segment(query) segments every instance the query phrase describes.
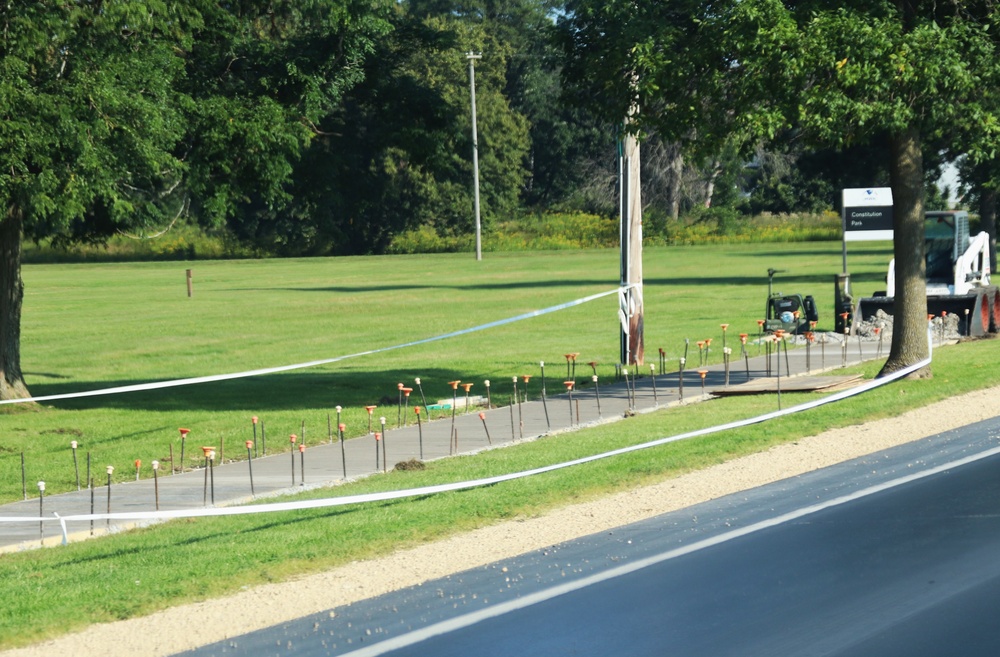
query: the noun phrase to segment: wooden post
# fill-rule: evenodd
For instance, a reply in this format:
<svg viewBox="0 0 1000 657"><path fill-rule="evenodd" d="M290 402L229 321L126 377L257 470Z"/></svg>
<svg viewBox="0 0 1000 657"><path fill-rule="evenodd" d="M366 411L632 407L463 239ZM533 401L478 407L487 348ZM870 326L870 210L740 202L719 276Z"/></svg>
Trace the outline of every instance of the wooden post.
<svg viewBox="0 0 1000 657"><path fill-rule="evenodd" d="M639 142L634 135L626 132L620 144L620 228L621 274L620 315L621 325L621 362L625 365L642 365L644 360L642 266L642 226L640 160Z"/></svg>
<svg viewBox="0 0 1000 657"><path fill-rule="evenodd" d="M187 295L189 298L193 296L193 282L192 269L187 269L186 273Z"/></svg>

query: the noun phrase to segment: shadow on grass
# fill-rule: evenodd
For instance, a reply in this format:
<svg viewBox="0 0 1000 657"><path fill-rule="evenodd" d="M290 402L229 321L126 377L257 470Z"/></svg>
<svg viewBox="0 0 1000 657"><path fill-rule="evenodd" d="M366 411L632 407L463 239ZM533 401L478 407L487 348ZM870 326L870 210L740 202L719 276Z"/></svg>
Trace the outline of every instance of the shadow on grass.
<svg viewBox="0 0 1000 657"><path fill-rule="evenodd" d="M85 557L74 555L62 562L52 564L51 568L55 569L89 563L98 563L111 559L119 559L129 556L141 556L147 560L158 552L165 553L181 547L222 540L228 543L232 541L234 534L249 534L276 529L281 529L324 518L343 517L364 510L360 506L351 508L345 507L334 507L326 509L309 509L306 514L300 513L295 517L277 518L273 517L268 523L236 530L212 531L182 539L151 544L144 543L130 547L111 546L104 552ZM141 541L142 534L132 533L129 536ZM387 506L393 501L389 501L379 506ZM283 512L286 516L298 512Z"/></svg>
<svg viewBox="0 0 1000 657"><path fill-rule="evenodd" d="M293 292L355 293L362 292L399 292L438 289L446 289L470 291L485 290L540 289L549 289L556 287L604 286L615 287L619 282L613 278L604 279L576 279L525 281L502 283L463 284L443 281L438 283L404 284L371 286L365 285L302 287L286 287L266 288L262 287L246 288L230 288L225 291L238 292L280 291Z"/></svg>
<svg viewBox="0 0 1000 657"><path fill-rule="evenodd" d="M708 290L714 290L724 286L759 286L766 290L768 278L765 272L758 276L746 276L742 277L724 276L712 276L676 278L644 278L644 283L647 287L654 286L704 287ZM782 288L791 289L792 286L813 285L825 287L832 287L836 276L830 273L797 273L789 271L775 276L773 284L776 291ZM872 273L851 274L851 282L883 282L886 275L882 272Z"/></svg>
<svg viewBox="0 0 1000 657"><path fill-rule="evenodd" d="M816 256L820 257L835 256L839 258L841 249L839 241L834 249L795 249L791 251L754 251L752 255L756 258L787 258L793 255L797 257L802 256ZM884 246L871 246L861 247L853 245L848 246L848 258L855 257L866 257L871 256L875 257L884 256L892 257L892 245L886 242Z"/></svg>
<svg viewBox="0 0 1000 657"><path fill-rule="evenodd" d="M533 289L550 289L554 287L571 287L602 286L611 289L618 285L618 281L609 279L596 280L556 280L460 285L447 283L435 284L408 284L377 286L325 286L309 288L242 288L228 290L233 292L256 291L315 292L335 294L354 293L383 293L449 289L458 291ZM714 275L707 272L704 276L644 278L644 284L648 286L672 286L716 288L721 285L764 285L768 284L766 270L762 270L759 276L748 276ZM789 284L814 283L829 285L833 283L836 272L811 272L790 270L775 278L775 284L782 282ZM884 281L885 272L874 272L852 274L852 280L865 282ZM713 265L705 265L713 271L719 270ZM816 255L829 255L817 251Z"/></svg>
<svg viewBox="0 0 1000 657"><path fill-rule="evenodd" d="M420 391L414 383L414 374L421 377L424 392L428 405L453 396L448 381L461 380L474 382L473 396L484 393L483 376L442 368L429 368L401 376L398 371L333 372L309 371L276 374L146 391L122 393L43 402L46 406L63 410L119 409L152 412L201 411L243 411L249 413L262 413L270 411L314 410L320 408L377 406L396 408L399 403L399 382L413 389L406 406L422 405ZM94 383L34 383L30 385L31 393L38 397L141 384L141 380L119 380ZM506 399L511 384L497 382L493 388L498 400ZM465 393L459 388L459 397Z"/></svg>

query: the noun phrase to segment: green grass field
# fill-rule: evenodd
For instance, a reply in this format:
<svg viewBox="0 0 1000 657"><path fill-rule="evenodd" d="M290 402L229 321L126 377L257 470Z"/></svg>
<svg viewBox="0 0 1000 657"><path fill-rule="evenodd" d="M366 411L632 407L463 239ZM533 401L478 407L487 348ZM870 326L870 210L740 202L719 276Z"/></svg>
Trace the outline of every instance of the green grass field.
<svg viewBox="0 0 1000 657"><path fill-rule="evenodd" d="M28 266L23 331L23 365L32 393L39 395L278 366L360 352L470 327L615 288L618 275L617 251L488 255L480 264L467 255L219 262ZM237 592L242 587L312 572L514 517L535 515L553 507L656 481L833 427L885 416L996 383L1000 351L992 339L937 350L933 379L901 382L835 405L762 425L658 448L486 489L347 509L177 522L53 549L0 556L0 648L23 645L99 622L132 617L181 603ZM617 299L612 296L584 306L455 339L299 371L164 391L56 402L29 409L9 407L0 416L0 499L20 499L20 452L25 452L29 483L44 478L51 494L74 486L69 440L92 453L99 470L109 463L129 479L132 460L162 458L182 425L202 436L231 436L233 445L249 436L251 414L266 419L269 432L296 431L303 420L324 434L327 411L339 403L354 434L365 430L363 405L396 395L396 382L422 377L429 400L451 395L447 380L505 380L512 374L533 373L543 359L558 373L568 350L612 373L618 350ZM732 332L754 332L765 303L768 266L788 271L777 276L775 289L816 295L823 329L832 326L833 275L840 270L840 243L652 248L645 252L646 352L663 347L672 359L680 355L685 338L717 337L724 321ZM773 408L772 398L730 398L668 410L479 455L432 462L424 472L395 472L337 488L337 494L406 488L524 470L754 415ZM852 249L849 261L858 295L880 288L888 248ZM194 267L194 297L187 298L184 269ZM788 395L787 404L813 397ZM860 369L874 376L877 362Z"/></svg>
<svg viewBox="0 0 1000 657"><path fill-rule="evenodd" d="M489 254L478 264L471 255L447 255L123 264L32 265L24 269L26 289L22 335L22 366L32 394L47 395L153 381L244 371L341 356L422 339L506 318L615 288L618 278L618 252L613 250ZM334 405L343 405L349 435L362 433L367 421L362 406L396 398L396 384L421 377L429 400L450 396L447 380L481 381L509 381L509 376L536 372L540 359L554 378L564 366L563 353L580 352L582 361L599 361L602 375L610 375L618 358L617 299L611 296L572 309L457 338L294 372L159 391L47 403L42 410L2 409L0 428L0 503L21 497L20 452L25 452L28 482L44 479L53 494L75 485L68 442L78 440L81 458L89 451L97 468L111 464L127 478L134 460L164 459L172 442L179 447L178 426L192 428L192 437L235 444L247 437L251 415L261 416L274 436L296 431L302 423L325 434L326 415ZM763 314L768 266L788 271L776 277L776 290L814 294L821 309L821 327L832 327L833 274L840 270L840 244L808 243L647 249L644 255L646 347L653 357L660 346L674 359L682 352L684 340L719 336L719 323L729 323L733 332L757 330L755 320ZM885 248L870 248L850 253L856 292L870 292L879 286L890 252ZM194 296L187 298L184 268L193 267ZM494 390L501 400L506 393L499 384Z"/></svg>
<svg viewBox="0 0 1000 657"><path fill-rule="evenodd" d="M492 321L613 288L617 278L617 252L596 252L494 256L477 265L469 256L445 256L197 263L194 298L186 298L183 264L33 266L26 271L24 364L33 393L40 394L288 364L386 346ZM892 414L995 383L1000 357L995 340L982 340L936 351L933 379L902 382L832 406L758 426L674 444L485 489L344 509L176 522L53 549L0 556L0 648L26 644L99 622L131 617L184 602L237 592L241 587L315 571L513 517L534 515L556 506L663 479L829 428ZM321 425L333 404L356 405L354 428L361 429L361 405L395 394L395 382L421 375L430 397L446 396L449 379L477 380L528 371L541 359L561 366L563 353L574 350L611 368L617 356L616 299L612 297L583 307L450 341L293 373L158 392L66 402L0 415L4 499L20 498L19 451L27 453L31 482L44 475L51 489L71 486L70 438L94 452L97 462L119 465L160 456L180 425L204 434L246 437L251 413L294 430L303 418ZM786 270L777 289L815 294L822 312L821 325L832 325L832 279L840 264L839 244L675 248L646 251L646 345L652 354L661 345L676 358L685 340L717 336L721 321L748 332L763 311L768 266ZM727 398L669 410L474 456L435 461L422 472L396 472L338 487L338 495L416 486L520 471L772 410L773 398ZM867 294L879 286L887 252L874 250L850 255L857 293ZM873 362L860 369L870 377L879 369ZM788 395L787 404L813 397Z"/></svg>
<svg viewBox="0 0 1000 657"><path fill-rule="evenodd" d="M395 502L366 504L345 508L179 521L57 548L0 556L0 597L6 601L0 614L0 648L27 644L97 623L144 615L170 606L238 592L241 588L288 578L379 555L507 519L537 515L550 508L657 481L831 428L895 414L953 395L995 384L1000 354L993 339L937 350L932 380L903 381L834 405L731 432L688 440L491 487ZM773 408L773 398L733 397L642 415L628 420L476 455L431 462L425 471L395 472L338 487L337 495L414 487L482 477L547 465L757 414L763 402ZM813 398L808 395L786 395L787 405ZM316 490L296 498L329 496L330 490ZM862 369L871 377L879 367L873 362Z"/></svg>

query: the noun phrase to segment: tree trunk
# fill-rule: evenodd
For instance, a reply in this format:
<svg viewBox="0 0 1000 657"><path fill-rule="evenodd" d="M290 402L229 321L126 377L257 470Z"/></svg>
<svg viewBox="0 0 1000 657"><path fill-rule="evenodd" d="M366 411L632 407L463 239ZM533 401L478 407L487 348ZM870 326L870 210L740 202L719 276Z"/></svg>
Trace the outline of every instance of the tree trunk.
<svg viewBox="0 0 1000 657"><path fill-rule="evenodd" d="M923 196L923 170L920 133L916 128L912 127L890 138L890 173L893 196L893 218L896 289L894 305L894 321L890 355L879 375L886 375L925 359L928 355L926 277L924 246L925 238ZM915 376L930 377L930 367L918 371Z"/></svg>
<svg viewBox="0 0 1000 657"><path fill-rule="evenodd" d="M16 208L12 208L7 211L7 216L0 224L0 255L2 259L0 266L0 399L10 399L25 398L30 396L23 380L20 363L20 329L23 294L23 282L21 276L21 246L23 235L23 224L21 212Z"/></svg>
<svg viewBox="0 0 1000 657"><path fill-rule="evenodd" d="M668 213L671 219L676 221L679 217L681 198L681 189L683 173L683 158L682 149L680 143L674 142L667 147L667 154L668 160L667 169Z"/></svg>
<svg viewBox="0 0 1000 657"><path fill-rule="evenodd" d="M706 191L704 205L705 208L711 208L713 200L715 185L717 179L721 172L721 163L717 160L713 160L711 166L710 174L706 184Z"/></svg>
<svg viewBox="0 0 1000 657"><path fill-rule="evenodd" d="M997 191L992 188L990 181L984 181L988 184L984 184L981 180L980 189L980 223L981 229L988 233L990 246L989 244L991 274L995 273L997 265L996 246L997 237L996 230Z"/></svg>

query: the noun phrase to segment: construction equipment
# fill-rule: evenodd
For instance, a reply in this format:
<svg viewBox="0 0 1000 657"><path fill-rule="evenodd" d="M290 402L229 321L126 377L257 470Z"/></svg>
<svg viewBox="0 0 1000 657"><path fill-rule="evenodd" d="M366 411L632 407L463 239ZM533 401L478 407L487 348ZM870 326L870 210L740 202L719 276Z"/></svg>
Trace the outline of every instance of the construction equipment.
<svg viewBox="0 0 1000 657"><path fill-rule="evenodd" d="M979 336L1000 330L1000 290L990 283L989 237L986 231L970 238L968 213L964 211L934 211L925 213L925 253L928 314L936 316L946 313L958 315L963 332L971 336ZM893 258L889 265L885 292L876 292L874 296L860 299L854 313L855 321L871 319L879 309L892 315L896 284Z"/></svg>
<svg viewBox="0 0 1000 657"><path fill-rule="evenodd" d="M810 330L810 322L818 321L818 314L814 298L810 295L793 294L785 295L773 291L773 278L775 273L783 273L783 270L768 268L768 295L765 313L765 330L772 332L778 330L782 330L789 333L804 333Z"/></svg>
<svg viewBox="0 0 1000 657"><path fill-rule="evenodd" d="M846 328L852 325L854 309L853 297L850 291L850 275L845 272L834 275L834 320L835 332L839 334L843 334Z"/></svg>

